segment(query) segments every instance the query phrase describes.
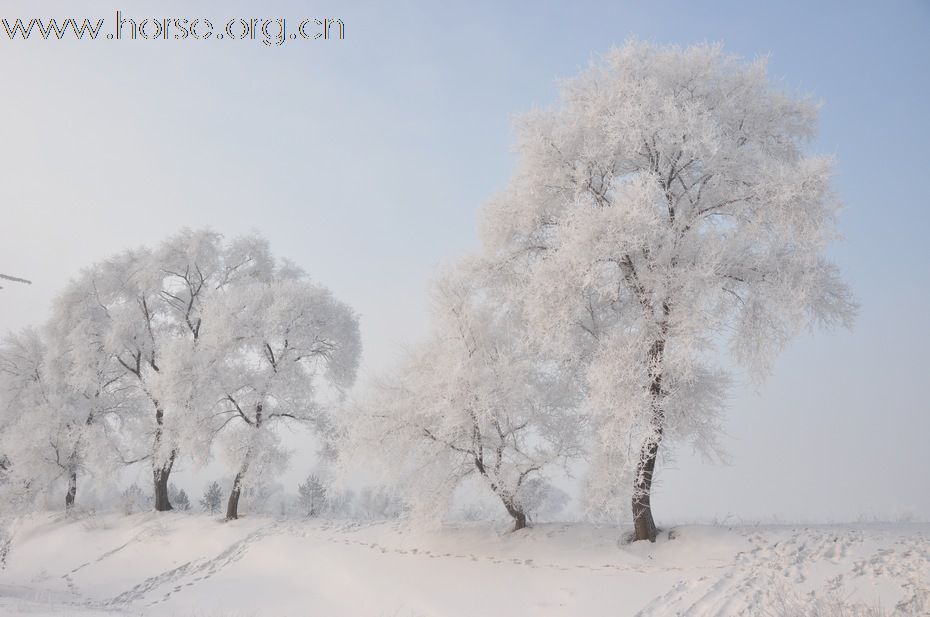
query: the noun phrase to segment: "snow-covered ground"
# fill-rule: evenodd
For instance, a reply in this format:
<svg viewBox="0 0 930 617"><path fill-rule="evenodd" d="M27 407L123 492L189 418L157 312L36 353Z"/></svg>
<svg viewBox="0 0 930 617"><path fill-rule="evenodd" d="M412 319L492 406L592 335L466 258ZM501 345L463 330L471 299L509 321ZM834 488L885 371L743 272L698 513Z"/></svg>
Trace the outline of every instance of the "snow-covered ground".
<svg viewBox="0 0 930 617"><path fill-rule="evenodd" d="M547 524L512 534L489 525L448 527L434 531L414 531L401 522L365 524L324 521L281 521L251 517L227 524L207 516L138 514L66 518L60 515L38 515L17 525L6 567L0 574L0 615L74 615L78 617L136 615L192 617L351 616L394 617L459 616L778 615L777 605L786 599L805 602L812 596L883 607L888 614L930 615L930 524L794 526L679 526L663 533L657 543L622 544L620 529L578 525Z"/></svg>

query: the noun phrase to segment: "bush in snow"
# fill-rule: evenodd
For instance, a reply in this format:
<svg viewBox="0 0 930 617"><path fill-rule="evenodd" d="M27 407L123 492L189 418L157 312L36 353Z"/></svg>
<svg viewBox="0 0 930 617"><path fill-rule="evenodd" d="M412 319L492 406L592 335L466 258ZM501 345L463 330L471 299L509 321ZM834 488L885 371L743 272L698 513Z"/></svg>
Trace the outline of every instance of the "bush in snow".
<svg viewBox="0 0 930 617"><path fill-rule="evenodd" d="M831 593L825 596L802 595L786 587L779 587L776 591L772 604L772 608L766 610L765 617L885 617L889 615L879 606L852 602L836 593ZM901 607L901 615L918 614L908 612L906 607Z"/></svg>

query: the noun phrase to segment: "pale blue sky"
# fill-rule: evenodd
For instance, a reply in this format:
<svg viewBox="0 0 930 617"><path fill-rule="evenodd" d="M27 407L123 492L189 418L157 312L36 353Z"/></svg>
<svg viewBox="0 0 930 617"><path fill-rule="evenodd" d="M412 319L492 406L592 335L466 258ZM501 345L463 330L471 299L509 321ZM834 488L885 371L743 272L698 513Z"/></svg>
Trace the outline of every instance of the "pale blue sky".
<svg viewBox="0 0 930 617"><path fill-rule="evenodd" d="M837 155L837 189L847 206L839 222L846 241L831 250L863 305L856 331L807 335L788 348L767 385L757 391L742 386L734 398L727 427L732 467L697 465L685 453L663 474L655 501L659 518L701 517L847 519L905 515L930 520L930 405L927 401L930 289L926 234L930 218L924 157L930 137L930 2L609 2L431 3L168 2L143 10L101 2L82 3L87 17L112 19L116 8L136 17L206 17L218 22L230 17L342 17L349 37L344 42L292 42L270 50L257 43L221 41L52 43L0 41L3 135L0 151L0 270L34 279L32 287L7 285L0 293L0 330L13 329L43 318L51 295L82 265L128 246L155 242L182 226L210 226L229 235L256 229L268 237L277 253L293 259L358 309L362 317L367 371L387 368L403 346L424 332L428 306L425 284L437 265L475 246L478 207L506 182L513 164L511 115L556 100L556 80L578 73L593 56L633 36L669 45L713 41L746 58L770 55L770 73L788 90L810 94L824 103L815 150ZM0 17L86 16L67 2L45 2L5 1Z"/></svg>

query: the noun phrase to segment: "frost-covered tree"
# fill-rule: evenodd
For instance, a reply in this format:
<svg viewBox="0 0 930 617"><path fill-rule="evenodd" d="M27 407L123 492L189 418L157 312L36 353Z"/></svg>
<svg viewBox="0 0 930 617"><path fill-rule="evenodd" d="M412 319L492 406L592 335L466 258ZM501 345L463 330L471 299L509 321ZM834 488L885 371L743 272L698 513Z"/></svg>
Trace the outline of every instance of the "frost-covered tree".
<svg viewBox="0 0 930 617"><path fill-rule="evenodd" d="M238 502L244 483L283 463L285 458L280 446L279 430L289 422L301 423L325 431L329 423L322 390L339 394L354 381L360 355L360 337L357 317L348 306L334 298L328 290L311 282L288 263L275 272L272 280L238 286L214 297L205 312L210 325L204 327L199 345L196 371L203 380L198 389L198 398L218 422L227 448L238 467L228 501L227 520L238 518Z"/></svg>
<svg viewBox="0 0 930 617"><path fill-rule="evenodd" d="M28 328L18 333L9 335L0 342L0 412L4 419L0 441L2 449L15 465L11 465L10 473L16 486L29 488L34 497L41 495L62 479L66 486L64 503L67 510L75 504L79 473L90 471L102 476L110 474L117 465L116 451L111 442L111 423L121 410L113 386L115 378L100 365L80 367L78 377L70 356L56 340L48 344L39 329Z"/></svg>
<svg viewBox="0 0 930 617"><path fill-rule="evenodd" d="M213 481L206 489L203 496L199 502L203 510L211 514L215 514L219 512L222 504L223 496L222 490L219 483L217 481Z"/></svg>
<svg viewBox="0 0 930 617"><path fill-rule="evenodd" d="M593 504L617 504L619 497L631 498L636 540L656 538L649 496L661 442L687 440L705 451L714 451L718 416L726 395L727 375L718 364L718 347L727 346L737 362L761 379L791 336L808 325L851 324L855 304L824 249L835 236L834 219L841 204L831 189L832 159L807 153L805 145L815 133L816 103L784 94L768 82L765 60L744 65L715 46L700 45L683 50L633 42L613 51L563 87L561 105L525 115L519 123L519 166L506 190L486 208L483 235L488 255L511 273L514 293L525 299L530 333L550 350L585 366L591 406L600 413L590 483Z"/></svg>
<svg viewBox="0 0 930 617"><path fill-rule="evenodd" d="M49 409L43 395L43 360L46 347L35 329L27 329L15 334L8 334L0 343L0 449L3 453L2 462L4 502L15 502L19 504L33 496L27 489L36 487L36 478L40 476L51 476L50 481L60 475L60 468L49 469L47 459L48 453L43 444L36 444L30 440L23 441L24 429L31 428L35 418L42 418L38 423L43 425ZM35 465L36 460L40 461L42 469Z"/></svg>
<svg viewBox="0 0 930 617"><path fill-rule="evenodd" d="M60 338L66 338L79 366L107 364L119 374L118 389L129 404L137 409L135 439L152 466L155 510L171 510L167 487L171 471L184 444L192 454L209 452L209 435L198 409L193 408L192 397L197 375L188 370L203 324L204 307L210 298L241 282L267 279L271 264L266 241L250 236L227 242L218 234L208 231L183 230L154 249L142 248L126 251L85 269L59 296L52 318Z"/></svg>
<svg viewBox="0 0 930 617"><path fill-rule="evenodd" d="M314 517L319 515L323 511L326 506L326 488L320 478L314 474L310 474L303 483L298 484L298 500L301 507L308 517Z"/></svg>
<svg viewBox="0 0 930 617"><path fill-rule="evenodd" d="M37 486L53 481L61 475L61 470L48 462L49 451L43 445L23 438L24 431L32 428L36 418L40 418L38 424L43 425L49 409L42 393L44 344L36 330L27 329L15 334L8 334L0 343L0 449L3 453L0 462L3 515L12 514L11 510L21 509L35 499Z"/></svg>
<svg viewBox="0 0 930 617"><path fill-rule="evenodd" d="M468 262L444 274L435 287L434 329L431 336L413 350L395 375L383 381L351 417L347 430L347 457L376 457L387 483L398 487L417 515L439 515L448 510L453 494L465 479L476 475L498 499L513 521L515 531L527 525L526 507L521 501L521 487L532 478L543 476L551 464L562 462L579 453L580 421L569 413L576 403L574 381L562 365L548 359L523 335L521 307L499 295L482 267Z"/></svg>

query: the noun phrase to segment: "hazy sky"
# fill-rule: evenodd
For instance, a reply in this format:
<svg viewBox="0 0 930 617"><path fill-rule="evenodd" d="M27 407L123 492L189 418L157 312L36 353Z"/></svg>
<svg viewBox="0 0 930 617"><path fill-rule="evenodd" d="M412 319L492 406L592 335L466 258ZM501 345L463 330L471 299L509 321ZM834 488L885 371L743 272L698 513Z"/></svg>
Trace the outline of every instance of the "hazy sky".
<svg viewBox="0 0 930 617"><path fill-rule="evenodd" d="M769 54L771 75L790 91L811 94L824 102L815 150L837 155L837 189L846 205L839 224L846 240L831 251L863 304L856 330L806 335L788 347L764 388L740 387L733 399L727 427L731 466L703 465L684 452L662 471L655 501L658 520L697 518L849 520L861 517L930 519L930 404L927 397L930 299L928 173L925 159L930 133L930 4L920 1L879 3L821 2L391 2L207 2L111 3L42 2L4 0L0 17L103 17L110 33L117 8L134 17L205 17L218 24L232 17L343 18L346 41L291 41L273 48L246 41L9 42L0 30L0 272L31 278L33 286L6 284L0 294L0 331L42 321L52 296L81 266L124 248L157 241L184 226L208 226L229 235L255 230L265 235L278 255L291 258L361 312L366 374L389 367L403 346L423 334L428 313L427 282L437 265L475 247L478 209L507 179L513 165L511 115L555 101L557 80L577 73L596 55L633 36L665 44L716 41L748 59Z"/></svg>

